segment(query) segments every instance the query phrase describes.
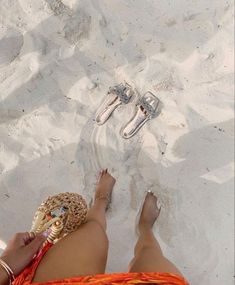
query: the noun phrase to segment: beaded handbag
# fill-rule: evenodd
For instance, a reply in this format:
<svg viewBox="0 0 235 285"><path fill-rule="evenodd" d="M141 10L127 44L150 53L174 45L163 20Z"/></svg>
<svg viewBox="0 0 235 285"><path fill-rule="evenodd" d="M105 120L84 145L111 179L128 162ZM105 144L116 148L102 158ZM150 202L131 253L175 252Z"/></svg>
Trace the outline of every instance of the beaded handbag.
<svg viewBox="0 0 235 285"><path fill-rule="evenodd" d="M81 224L85 223L87 215L88 208L86 202L82 196L76 193L71 193L67 192L48 197L39 207L36 212L32 223L31 232L37 234L46 230L50 228L51 232L47 239L50 243L54 243L66 235L78 229Z"/></svg>

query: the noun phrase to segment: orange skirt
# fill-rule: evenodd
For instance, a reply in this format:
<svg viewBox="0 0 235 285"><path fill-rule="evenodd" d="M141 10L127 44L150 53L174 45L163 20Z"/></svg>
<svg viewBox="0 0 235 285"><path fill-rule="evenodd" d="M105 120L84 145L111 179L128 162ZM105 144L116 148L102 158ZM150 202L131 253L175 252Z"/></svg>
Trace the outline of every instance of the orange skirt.
<svg viewBox="0 0 235 285"><path fill-rule="evenodd" d="M149 284L172 285L189 285L189 283L182 277L174 274L166 273L146 272L148 273L125 273L103 274L68 278L61 280L56 280L39 283L32 283L33 278L35 274L37 268L40 262L44 255L49 249L52 245L52 244L47 243L45 247L41 250L37 256L33 261L16 279L13 283L13 285L28 285L30 284L39 285L43 284L48 285L66 284L83 285L89 284L102 285L109 285L132 284Z"/></svg>

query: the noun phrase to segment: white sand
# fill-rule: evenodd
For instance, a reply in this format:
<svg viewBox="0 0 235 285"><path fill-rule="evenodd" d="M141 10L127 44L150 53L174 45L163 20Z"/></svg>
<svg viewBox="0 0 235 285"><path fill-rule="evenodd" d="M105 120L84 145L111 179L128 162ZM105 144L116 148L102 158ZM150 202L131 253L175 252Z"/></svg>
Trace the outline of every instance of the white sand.
<svg viewBox="0 0 235 285"><path fill-rule="evenodd" d="M89 200L93 193L98 170L102 167L109 167L117 182L113 196L112 207L108 214L110 249L107 272L125 271L132 256L135 239L134 226L135 218L146 190L150 188L157 193L163 204L162 212L155 230L165 253L178 266L193 285L233 285L233 159L234 155L233 138L233 0L178 0L174 1L128 0L92 0L82 1L30 0L6 1L0 0L0 8L0 155L0 248L15 232L29 229L35 209L47 195L65 191L80 192ZM138 135L129 140L123 140L119 134L120 127L129 120L135 101L124 108L119 108L104 127L95 126L93 120L95 112L105 95L108 87L124 80L128 81L142 94L148 90L154 92L162 101L162 110L160 116L147 124Z"/></svg>

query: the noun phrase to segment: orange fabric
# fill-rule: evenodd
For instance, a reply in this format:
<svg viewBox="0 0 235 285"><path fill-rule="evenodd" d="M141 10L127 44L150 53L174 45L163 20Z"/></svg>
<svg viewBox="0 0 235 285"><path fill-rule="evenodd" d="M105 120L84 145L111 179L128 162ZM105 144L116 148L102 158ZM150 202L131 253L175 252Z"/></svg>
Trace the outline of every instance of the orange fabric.
<svg viewBox="0 0 235 285"><path fill-rule="evenodd" d="M28 285L30 284L39 285L43 284L48 285L61 285L65 284L82 285L90 284L99 285L109 285L132 284L148 284L171 285L189 285L185 279L180 276L174 274L166 273L155 273L157 272L149 273L123 273L105 274L101 274L97 275L68 278L61 280L56 280L40 283L32 283L33 278L37 268L40 262L44 255L50 248L53 244L47 243L39 253L32 263L17 277L13 284L14 285Z"/></svg>

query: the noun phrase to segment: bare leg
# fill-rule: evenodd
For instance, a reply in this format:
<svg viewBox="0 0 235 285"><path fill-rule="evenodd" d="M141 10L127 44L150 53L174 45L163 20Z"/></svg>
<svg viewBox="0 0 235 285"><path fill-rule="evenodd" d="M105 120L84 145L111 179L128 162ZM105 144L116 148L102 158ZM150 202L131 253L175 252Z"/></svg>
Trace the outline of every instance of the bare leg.
<svg viewBox="0 0 235 285"><path fill-rule="evenodd" d="M93 205L88 214L87 222L76 231L70 234L55 244L46 254L39 265L34 278L33 282L44 282L56 279L70 278L71 277L95 274L101 274L105 272L108 248L108 240L106 234L106 220L105 213L108 201L108 200L102 197L110 196L116 180L106 171L102 171L96 189L95 200Z"/></svg>
<svg viewBox="0 0 235 285"><path fill-rule="evenodd" d="M135 256L131 262L129 266L129 272L166 272L175 274L182 275L175 265L165 258L161 250L160 246L158 242L154 236L152 229L153 225L160 213L160 210L157 206L157 199L152 193L148 193L145 199L139 223L139 238L135 247Z"/></svg>

